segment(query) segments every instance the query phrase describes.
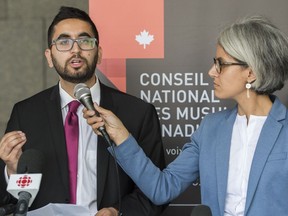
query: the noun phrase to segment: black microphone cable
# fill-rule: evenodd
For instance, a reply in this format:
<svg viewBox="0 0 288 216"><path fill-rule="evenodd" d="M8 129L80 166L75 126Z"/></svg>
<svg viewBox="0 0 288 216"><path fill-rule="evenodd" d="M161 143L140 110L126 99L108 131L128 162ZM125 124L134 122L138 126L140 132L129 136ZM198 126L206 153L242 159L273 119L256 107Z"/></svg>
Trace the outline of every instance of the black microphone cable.
<svg viewBox="0 0 288 216"><path fill-rule="evenodd" d="M87 85L83 83L78 83L74 88L74 95L88 110L92 110L95 112L96 116L100 116L98 112L95 108L93 104L90 88ZM117 158L115 153L114 146L115 145L111 139L110 138L105 128L103 127L99 127L98 129L101 133L103 137L107 144L111 147L112 151L112 155L114 159L115 166L117 178L118 194L119 205L118 216L123 216L122 212L121 195L121 190L119 170L117 162Z"/></svg>
<svg viewBox="0 0 288 216"><path fill-rule="evenodd" d="M118 191L119 207L118 216L123 216L122 212L121 199L121 193L120 189L121 187L120 182L118 165L117 163L116 156L114 148L114 143L109 144L110 148L111 146L112 152L112 157L113 155L116 171L117 179Z"/></svg>
<svg viewBox="0 0 288 216"><path fill-rule="evenodd" d="M31 198L31 194L30 194L27 192L20 192L19 197L17 204L15 208L14 216L26 216L28 211L28 205L29 201Z"/></svg>

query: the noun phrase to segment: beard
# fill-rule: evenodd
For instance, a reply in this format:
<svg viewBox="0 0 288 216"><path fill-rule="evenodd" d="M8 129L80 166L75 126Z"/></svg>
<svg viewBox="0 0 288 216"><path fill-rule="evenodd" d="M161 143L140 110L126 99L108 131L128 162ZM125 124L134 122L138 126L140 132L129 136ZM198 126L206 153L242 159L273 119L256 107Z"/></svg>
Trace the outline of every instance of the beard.
<svg viewBox="0 0 288 216"><path fill-rule="evenodd" d="M60 77L64 80L68 82L75 83L84 83L90 79L94 76L97 63L98 55L98 53L93 60L94 61L90 64L88 64L88 61L84 58L79 55L77 55L77 58L79 58L84 62L84 66L78 69L72 69L77 71L75 72L73 72L68 69L68 65L72 58L75 58L75 56L74 56L67 60L63 68L54 56L52 54L51 56L54 67Z"/></svg>

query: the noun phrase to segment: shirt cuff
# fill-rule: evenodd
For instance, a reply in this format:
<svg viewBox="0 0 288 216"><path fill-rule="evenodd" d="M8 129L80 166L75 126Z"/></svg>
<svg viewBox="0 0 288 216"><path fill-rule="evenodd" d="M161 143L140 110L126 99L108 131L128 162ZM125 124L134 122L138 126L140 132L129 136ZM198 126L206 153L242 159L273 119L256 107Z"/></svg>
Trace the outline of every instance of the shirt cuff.
<svg viewBox="0 0 288 216"><path fill-rule="evenodd" d="M9 178L7 170L7 166L5 166L4 170L4 174L7 185L9 181Z"/></svg>

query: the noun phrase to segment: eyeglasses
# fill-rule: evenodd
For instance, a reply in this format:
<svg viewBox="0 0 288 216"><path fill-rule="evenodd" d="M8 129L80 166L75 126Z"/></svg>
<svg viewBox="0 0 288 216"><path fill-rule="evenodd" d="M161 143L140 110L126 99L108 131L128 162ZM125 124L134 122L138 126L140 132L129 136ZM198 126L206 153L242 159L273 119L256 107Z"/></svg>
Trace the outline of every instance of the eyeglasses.
<svg viewBox="0 0 288 216"><path fill-rule="evenodd" d="M91 50L95 48L95 46L98 42L96 38L80 38L76 39L66 38L61 38L59 39L53 40L50 46L50 47L54 45L55 45L57 50L61 52L68 51L70 51L75 43L75 41L80 48L80 49L86 51Z"/></svg>
<svg viewBox="0 0 288 216"><path fill-rule="evenodd" d="M222 74L221 73L222 66L230 66L237 65L244 66L248 66L247 63L241 62L243 63L239 62L234 62L236 63L228 62L221 62L220 59L213 58L215 67L218 74Z"/></svg>

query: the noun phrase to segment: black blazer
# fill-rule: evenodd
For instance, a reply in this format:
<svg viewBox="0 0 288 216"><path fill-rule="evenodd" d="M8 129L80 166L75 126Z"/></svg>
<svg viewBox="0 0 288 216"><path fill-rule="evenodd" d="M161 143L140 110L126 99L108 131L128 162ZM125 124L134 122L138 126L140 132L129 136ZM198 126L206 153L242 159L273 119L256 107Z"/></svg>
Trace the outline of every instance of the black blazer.
<svg viewBox="0 0 288 216"><path fill-rule="evenodd" d="M32 205L29 210L35 209L43 206L49 203L69 203L69 190L68 163L60 101L59 89L58 84L16 104L13 109L10 119L7 126L6 132L17 130L21 130L26 134L27 140L23 150L32 148L42 151L45 156L42 179L40 189ZM137 98L106 86L100 83L101 89L101 106L114 112L122 121L131 133L137 140L145 152L158 167L163 168L165 165L163 148L162 144L159 120L154 106L143 101ZM113 206L118 209L118 195L117 176L114 159L107 150L108 145L100 135L98 139L97 164L97 197L98 209ZM159 215L162 210L162 206L156 206L150 202L146 196L140 191L134 183L124 172L120 167L118 167L121 187L121 197L122 211L124 216ZM4 177L4 170L5 164L0 160L0 194L7 194L6 189L6 183Z"/></svg>

